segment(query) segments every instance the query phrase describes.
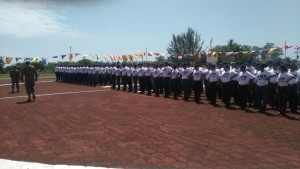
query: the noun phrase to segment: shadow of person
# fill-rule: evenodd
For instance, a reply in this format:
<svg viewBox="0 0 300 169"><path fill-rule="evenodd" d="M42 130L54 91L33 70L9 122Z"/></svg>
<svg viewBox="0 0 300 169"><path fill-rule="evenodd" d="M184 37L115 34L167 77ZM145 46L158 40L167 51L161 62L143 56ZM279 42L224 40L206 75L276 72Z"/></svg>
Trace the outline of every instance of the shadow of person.
<svg viewBox="0 0 300 169"><path fill-rule="evenodd" d="M244 111L247 113L258 113L256 112L246 108Z"/></svg>
<svg viewBox="0 0 300 169"><path fill-rule="evenodd" d="M34 102L34 100L29 101L27 100L25 101L15 103L18 104L26 104Z"/></svg>
<svg viewBox="0 0 300 169"><path fill-rule="evenodd" d="M291 120L300 121L300 119L298 119L294 117L286 115L282 116L286 118L289 120Z"/></svg>
<svg viewBox="0 0 300 169"><path fill-rule="evenodd" d="M265 116L275 117L277 116L268 112L264 112L263 114L267 115Z"/></svg>

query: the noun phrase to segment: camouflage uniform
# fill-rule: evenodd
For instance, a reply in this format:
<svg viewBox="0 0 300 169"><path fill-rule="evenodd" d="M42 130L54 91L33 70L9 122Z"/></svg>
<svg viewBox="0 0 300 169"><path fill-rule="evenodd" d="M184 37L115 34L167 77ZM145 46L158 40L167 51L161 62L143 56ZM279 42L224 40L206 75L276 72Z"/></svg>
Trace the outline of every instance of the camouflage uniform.
<svg viewBox="0 0 300 169"><path fill-rule="evenodd" d="M35 99L34 90L35 92L34 88L35 84L35 80L37 80L37 72L34 66L30 65L25 65L22 71L21 77L22 81L25 74L25 83L26 91L28 95L30 101L30 94L33 94L33 98Z"/></svg>
<svg viewBox="0 0 300 169"><path fill-rule="evenodd" d="M10 71L10 75L12 86L12 93L14 93L14 87L16 86L18 93L19 91L19 86L20 72L16 69L14 67L14 69Z"/></svg>

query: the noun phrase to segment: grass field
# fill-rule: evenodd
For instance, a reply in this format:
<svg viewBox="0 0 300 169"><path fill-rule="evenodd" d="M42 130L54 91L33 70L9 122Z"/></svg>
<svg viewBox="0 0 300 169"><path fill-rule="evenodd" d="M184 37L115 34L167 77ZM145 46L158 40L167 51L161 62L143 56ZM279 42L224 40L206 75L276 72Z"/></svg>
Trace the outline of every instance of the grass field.
<svg viewBox="0 0 300 169"><path fill-rule="evenodd" d="M55 74L51 72L39 72L38 75L40 77L55 77ZM0 79L5 79L10 78L8 73L4 74L0 74Z"/></svg>
<svg viewBox="0 0 300 169"><path fill-rule="evenodd" d="M100 86L94 87L84 86L54 82L54 78L44 78L36 84L37 100L30 103L22 102L27 100L24 85L21 83L21 93L10 94L9 79L0 81L0 158L5 159L43 163L125 168L166 169L206 169L235 168L239 169L258 168L286 168L293 169L300 168L300 126L298 114L289 114L285 117L276 115L275 111L268 109L266 114L261 114L252 108L248 108L244 111L233 105L232 109L226 109L219 100L216 106L210 106L203 95L200 105L192 101L174 100L170 98L157 97L111 90L109 86L104 87Z"/></svg>

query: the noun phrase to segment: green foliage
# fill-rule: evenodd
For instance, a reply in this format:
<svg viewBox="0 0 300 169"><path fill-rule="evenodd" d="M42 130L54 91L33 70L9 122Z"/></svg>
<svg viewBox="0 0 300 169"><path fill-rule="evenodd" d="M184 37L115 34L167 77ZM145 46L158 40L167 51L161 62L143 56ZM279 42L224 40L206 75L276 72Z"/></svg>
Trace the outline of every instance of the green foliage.
<svg viewBox="0 0 300 169"><path fill-rule="evenodd" d="M193 30L192 28L188 28L187 32L177 35L173 34L172 40L171 41L167 49L168 53L174 56L176 56L179 54L192 54L203 51L202 50L202 48L204 41L201 41L201 35L199 35L197 31Z"/></svg>
<svg viewBox="0 0 300 169"><path fill-rule="evenodd" d="M0 73L4 73L4 60L2 58L0 61Z"/></svg>
<svg viewBox="0 0 300 169"><path fill-rule="evenodd" d="M94 62L88 59L81 59L83 60L79 60L77 63L77 64L82 65L92 65L93 63Z"/></svg>

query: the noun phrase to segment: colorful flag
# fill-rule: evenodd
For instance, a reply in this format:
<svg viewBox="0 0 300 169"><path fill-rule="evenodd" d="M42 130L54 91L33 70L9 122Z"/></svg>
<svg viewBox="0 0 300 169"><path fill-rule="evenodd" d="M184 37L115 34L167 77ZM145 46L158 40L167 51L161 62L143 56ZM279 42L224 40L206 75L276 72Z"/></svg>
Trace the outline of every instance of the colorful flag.
<svg viewBox="0 0 300 169"><path fill-rule="evenodd" d="M78 55L82 55L79 53L75 53L75 57L80 56Z"/></svg>
<svg viewBox="0 0 300 169"><path fill-rule="evenodd" d="M0 57L0 63L4 62L3 61L3 57L1 55Z"/></svg>
<svg viewBox="0 0 300 169"><path fill-rule="evenodd" d="M12 62L13 58L14 57L6 57L6 64L10 64Z"/></svg>
<svg viewBox="0 0 300 169"><path fill-rule="evenodd" d="M68 57L70 61L72 61L73 55L74 54L68 54Z"/></svg>
<svg viewBox="0 0 300 169"><path fill-rule="evenodd" d="M24 61L32 61L33 58L25 58Z"/></svg>
<svg viewBox="0 0 300 169"><path fill-rule="evenodd" d="M285 46L285 49L292 48L292 46L287 46L289 45Z"/></svg>
<svg viewBox="0 0 300 169"><path fill-rule="evenodd" d="M143 53L140 53L139 56L139 58L143 58L144 54L143 56Z"/></svg>
<svg viewBox="0 0 300 169"><path fill-rule="evenodd" d="M45 57L43 57L41 63L44 65L48 64L47 63L47 58Z"/></svg>
<svg viewBox="0 0 300 169"><path fill-rule="evenodd" d="M177 55L179 60L181 60L183 58L183 54L179 54Z"/></svg>
<svg viewBox="0 0 300 169"><path fill-rule="evenodd" d="M58 58L58 56L54 56L51 58Z"/></svg>
<svg viewBox="0 0 300 169"><path fill-rule="evenodd" d="M36 63L40 61L40 58L38 57L34 57L33 59L32 57L32 62L35 62Z"/></svg>
<svg viewBox="0 0 300 169"><path fill-rule="evenodd" d="M115 59L113 55L110 55L110 58L112 62L116 60Z"/></svg>
<svg viewBox="0 0 300 169"><path fill-rule="evenodd" d="M122 55L123 61L128 61L128 59L127 55Z"/></svg>
<svg viewBox="0 0 300 169"><path fill-rule="evenodd" d="M16 57L15 60L16 58L16 62L17 62L21 59L23 58L19 57Z"/></svg>
<svg viewBox="0 0 300 169"><path fill-rule="evenodd" d="M63 60L66 56L67 55L60 55L62 59Z"/></svg>
<svg viewBox="0 0 300 169"><path fill-rule="evenodd" d="M105 55L103 55L103 57L105 60L106 61L107 60L107 56Z"/></svg>
<svg viewBox="0 0 300 169"><path fill-rule="evenodd" d="M201 59L202 57L201 52L198 52L198 59Z"/></svg>
<svg viewBox="0 0 300 169"><path fill-rule="evenodd" d="M128 55L130 61L133 61L133 56L132 55Z"/></svg>

